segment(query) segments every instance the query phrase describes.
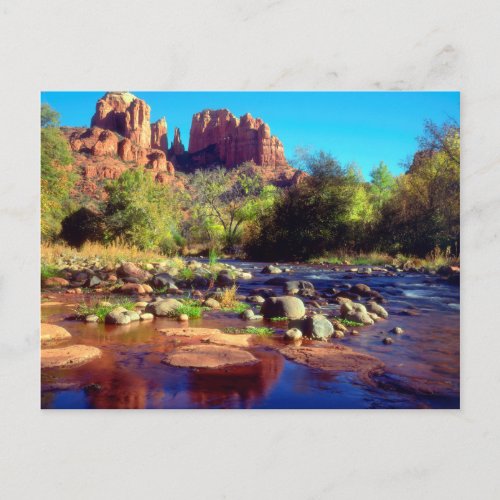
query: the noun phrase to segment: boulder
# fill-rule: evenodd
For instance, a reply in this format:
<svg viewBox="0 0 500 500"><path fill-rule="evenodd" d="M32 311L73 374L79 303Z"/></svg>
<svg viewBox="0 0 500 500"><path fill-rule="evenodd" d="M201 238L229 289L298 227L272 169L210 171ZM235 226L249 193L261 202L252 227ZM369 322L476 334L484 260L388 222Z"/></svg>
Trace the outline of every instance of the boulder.
<svg viewBox="0 0 500 500"><path fill-rule="evenodd" d="M241 313L241 318L245 320L253 320L255 316L254 311L251 309L247 309Z"/></svg>
<svg viewBox="0 0 500 500"><path fill-rule="evenodd" d="M388 313L385 308L375 302L371 301L367 303L367 310L372 313L373 313L380 317L385 319L389 317Z"/></svg>
<svg viewBox="0 0 500 500"><path fill-rule="evenodd" d="M131 295L137 295L143 294L147 293L143 285L139 284L131 283L127 283L123 285L117 290L117 291L122 294Z"/></svg>
<svg viewBox="0 0 500 500"><path fill-rule="evenodd" d="M303 321L303 331L304 335L315 340L326 340L331 337L334 331L334 328L331 322L323 315L318 314L307 318Z"/></svg>
<svg viewBox="0 0 500 500"><path fill-rule="evenodd" d="M156 288L162 288L166 287L169 289L177 289L174 278L170 274L166 273L159 273L154 275L150 283Z"/></svg>
<svg viewBox="0 0 500 500"><path fill-rule="evenodd" d="M261 313L265 318L282 317L286 317L289 319L301 319L305 314L305 307L303 302L299 298L288 296L283 296L281 297L270 297L266 299L261 308Z"/></svg>
<svg viewBox="0 0 500 500"><path fill-rule="evenodd" d="M125 262L121 264L117 270L117 275L122 278L135 278L142 281L148 279L150 275L148 272L142 269L135 264L131 262Z"/></svg>
<svg viewBox="0 0 500 500"><path fill-rule="evenodd" d="M219 309L221 308L221 304L216 299L212 298L209 298L204 301L203 305L212 309Z"/></svg>
<svg viewBox="0 0 500 500"><path fill-rule="evenodd" d="M101 278L100 280L97 276L93 275L88 278L85 283L84 286L88 288L93 288L99 286L101 283Z"/></svg>
<svg viewBox="0 0 500 500"><path fill-rule="evenodd" d="M233 285L235 281L231 276L229 273L224 273L221 271L218 275L215 284L220 287L229 287Z"/></svg>
<svg viewBox="0 0 500 500"><path fill-rule="evenodd" d="M262 297L258 295L252 295L248 297L245 299L249 302L257 304L263 304L265 301L266 300Z"/></svg>
<svg viewBox="0 0 500 500"><path fill-rule="evenodd" d="M108 313L105 318L105 323L110 324L123 325L131 323L131 317L128 313L129 311L122 307L117 307Z"/></svg>
<svg viewBox="0 0 500 500"><path fill-rule="evenodd" d="M157 316L170 316L183 304L175 299L169 298L170 299L161 300L149 303L147 307L145 312L149 312Z"/></svg>
<svg viewBox="0 0 500 500"><path fill-rule="evenodd" d="M261 273L266 274L277 274L282 273L282 271L279 267L272 265L267 265L269 266L265 266L262 270Z"/></svg>
<svg viewBox="0 0 500 500"><path fill-rule="evenodd" d="M285 339L290 340L296 341L301 339L303 335L301 330L297 328L290 328L290 329L286 331L284 335Z"/></svg>

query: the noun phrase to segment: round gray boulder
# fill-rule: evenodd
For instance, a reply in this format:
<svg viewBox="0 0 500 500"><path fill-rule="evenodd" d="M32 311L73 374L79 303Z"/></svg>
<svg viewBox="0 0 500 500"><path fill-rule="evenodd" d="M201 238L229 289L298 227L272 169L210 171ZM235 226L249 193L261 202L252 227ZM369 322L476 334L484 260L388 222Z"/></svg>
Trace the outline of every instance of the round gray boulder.
<svg viewBox="0 0 500 500"><path fill-rule="evenodd" d="M170 299L161 300L149 303L147 307L145 312L149 312L157 316L169 316L183 304L175 299L169 298Z"/></svg>
<svg viewBox="0 0 500 500"><path fill-rule="evenodd" d="M261 308L261 314L267 319L277 317L285 317L289 319L301 319L305 314L305 307L303 302L298 298L290 296L283 296L281 297L270 297L266 299Z"/></svg>

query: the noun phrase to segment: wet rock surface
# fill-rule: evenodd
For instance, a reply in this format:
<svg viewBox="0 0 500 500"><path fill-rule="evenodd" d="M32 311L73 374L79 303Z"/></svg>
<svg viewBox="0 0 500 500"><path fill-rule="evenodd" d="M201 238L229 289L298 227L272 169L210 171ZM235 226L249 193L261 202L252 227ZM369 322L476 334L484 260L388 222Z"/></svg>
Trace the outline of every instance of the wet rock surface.
<svg viewBox="0 0 500 500"><path fill-rule="evenodd" d="M193 368L218 368L236 365L243 365L253 363L257 363L258 359L253 356L250 352L233 347L210 345L199 345L195 346L187 346L178 348L168 355L162 362L176 367Z"/></svg>
<svg viewBox="0 0 500 500"><path fill-rule="evenodd" d="M41 354L41 369L56 368L73 368L87 363L102 356L102 351L96 347L85 345L73 345L65 347L59 348L42 349Z"/></svg>

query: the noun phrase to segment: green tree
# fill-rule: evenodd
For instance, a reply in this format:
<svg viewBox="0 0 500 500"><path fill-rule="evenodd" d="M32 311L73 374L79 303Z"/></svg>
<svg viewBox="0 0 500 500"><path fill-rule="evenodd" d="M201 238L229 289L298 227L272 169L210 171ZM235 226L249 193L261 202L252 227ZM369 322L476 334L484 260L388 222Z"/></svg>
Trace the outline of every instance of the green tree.
<svg viewBox="0 0 500 500"><path fill-rule="evenodd" d="M42 241L48 241L56 239L61 229L61 221L69 214L73 207L70 198L70 192L75 182L75 177L70 168L72 157L67 141L56 126L58 113L53 110L47 105L42 105L41 152L41 225Z"/></svg>
<svg viewBox="0 0 500 500"><path fill-rule="evenodd" d="M47 103L43 103L41 106L41 128L50 127L58 127L59 125L60 114L55 110Z"/></svg>
<svg viewBox="0 0 500 500"><path fill-rule="evenodd" d="M125 171L118 179L110 182L105 188L108 198L104 213L104 220L106 240L111 241L118 239L142 249L160 248L168 253L175 252L181 242L178 231L178 226L181 215L181 196L171 187L156 183L150 174L142 168Z"/></svg>
<svg viewBox="0 0 500 500"><path fill-rule="evenodd" d="M353 176L354 170L344 169L335 158L323 151L316 154L306 153L295 165L299 164L311 174L300 183L284 191L278 198L272 212L262 218L253 238L247 243L246 250L252 257L267 260L304 259L314 256L320 255L326 251L352 245L354 234L353 214L356 208L356 195L360 184L357 174Z"/></svg>
<svg viewBox="0 0 500 500"><path fill-rule="evenodd" d="M192 178L193 200L200 215L205 221L204 225L207 229L211 227L213 232L214 227L222 227L225 248L232 251L240 239L243 226L245 222L250 222L272 204L274 198L275 188L271 187L265 188L261 177L252 171L253 166L244 164L237 169L232 171L220 167L212 170L197 170Z"/></svg>
<svg viewBox="0 0 500 500"><path fill-rule="evenodd" d="M395 178L391 173L388 166L384 162L380 162L378 166L373 168L370 173L371 181L371 195L376 209L380 210L382 207L389 199L392 196L395 184Z"/></svg>
<svg viewBox="0 0 500 500"><path fill-rule="evenodd" d="M397 179L394 194L389 203L384 204L382 218L378 232L383 247L423 257L437 246L444 250L449 247L457 254L459 249L460 227L460 131L457 126L449 123L439 126L426 121L423 135L419 140L420 145L427 148L418 152L409 166L406 174Z"/></svg>

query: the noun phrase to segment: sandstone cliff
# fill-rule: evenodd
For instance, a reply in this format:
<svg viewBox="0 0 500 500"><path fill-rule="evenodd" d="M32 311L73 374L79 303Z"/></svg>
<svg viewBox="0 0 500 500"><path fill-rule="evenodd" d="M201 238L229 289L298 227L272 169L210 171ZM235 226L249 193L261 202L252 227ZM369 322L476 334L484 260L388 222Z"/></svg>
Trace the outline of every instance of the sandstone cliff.
<svg viewBox="0 0 500 500"><path fill-rule="evenodd" d="M151 124L151 148L160 150L166 153L168 148L167 131L167 123L165 117L164 117Z"/></svg>
<svg viewBox="0 0 500 500"><path fill-rule="evenodd" d="M209 148L226 167L233 167L244 162L252 161L258 166L282 166L287 165L282 144L279 139L271 135L270 127L259 118L255 119L248 113L238 119L227 109L219 110L205 110L193 116L188 150L191 155L198 154Z"/></svg>
<svg viewBox="0 0 500 500"><path fill-rule="evenodd" d="M150 107L142 100L128 92L108 92L96 103L96 111L91 120L91 126L113 131L144 147L151 147L151 138Z"/></svg>

